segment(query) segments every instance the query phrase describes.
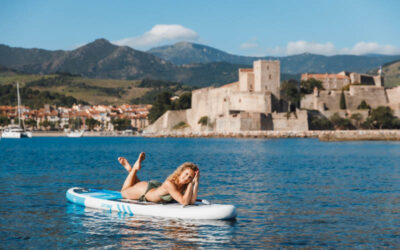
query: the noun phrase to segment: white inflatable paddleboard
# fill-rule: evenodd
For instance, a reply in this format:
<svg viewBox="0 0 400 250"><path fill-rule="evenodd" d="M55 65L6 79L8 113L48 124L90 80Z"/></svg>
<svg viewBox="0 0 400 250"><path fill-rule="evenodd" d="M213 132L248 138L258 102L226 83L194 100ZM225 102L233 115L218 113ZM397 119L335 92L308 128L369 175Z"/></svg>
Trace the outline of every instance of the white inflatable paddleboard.
<svg viewBox="0 0 400 250"><path fill-rule="evenodd" d="M93 189L87 189L75 187L69 189L66 194L67 199L71 202L86 207L126 213L132 215L136 215L153 216L185 219L224 220L236 218L236 210L233 205L211 204L207 202L197 202L193 205L184 206L178 203L163 203L143 202L132 200L124 199L120 192L116 191Z"/></svg>

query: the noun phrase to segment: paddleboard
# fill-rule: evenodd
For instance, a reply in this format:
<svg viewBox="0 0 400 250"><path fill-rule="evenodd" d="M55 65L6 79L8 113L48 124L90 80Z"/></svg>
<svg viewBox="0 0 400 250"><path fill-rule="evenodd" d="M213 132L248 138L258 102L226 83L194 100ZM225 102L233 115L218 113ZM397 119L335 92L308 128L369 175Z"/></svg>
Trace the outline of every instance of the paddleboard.
<svg viewBox="0 0 400 250"><path fill-rule="evenodd" d="M88 189L76 187L69 189L66 194L68 201L86 207L126 213L132 215L154 216L184 219L211 220L224 220L236 218L236 210L233 205L215 204L211 204L205 201L201 202L197 202L193 205L184 206L178 203L164 203L142 202L135 200L124 199L120 192L116 191L97 189Z"/></svg>

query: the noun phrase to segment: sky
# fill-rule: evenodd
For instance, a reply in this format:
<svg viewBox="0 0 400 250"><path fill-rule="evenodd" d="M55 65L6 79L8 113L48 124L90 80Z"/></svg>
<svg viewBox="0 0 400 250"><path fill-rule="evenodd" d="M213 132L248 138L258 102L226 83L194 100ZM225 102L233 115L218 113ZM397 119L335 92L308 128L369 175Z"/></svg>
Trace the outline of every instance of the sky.
<svg viewBox="0 0 400 250"><path fill-rule="evenodd" d="M100 38L104 38L117 45L125 45L140 50L145 51L153 47L172 44L182 41L187 41L207 45L235 55L260 56L283 56L304 53L310 53L326 55L347 54L377 54L396 55L400 54L400 1L394 0L270 0L227 0L175 1L159 0L119 0L115 1L95 0L17 0L2 0L0 10L0 43L13 47L38 48L53 50L72 50Z"/></svg>

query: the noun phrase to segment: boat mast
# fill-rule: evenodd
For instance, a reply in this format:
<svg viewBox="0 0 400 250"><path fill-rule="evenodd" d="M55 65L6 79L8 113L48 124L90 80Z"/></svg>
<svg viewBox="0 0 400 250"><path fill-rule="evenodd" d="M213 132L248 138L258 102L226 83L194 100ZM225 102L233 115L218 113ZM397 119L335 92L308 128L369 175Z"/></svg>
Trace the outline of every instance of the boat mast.
<svg viewBox="0 0 400 250"><path fill-rule="evenodd" d="M21 127L21 120L20 116L21 118L20 103L20 99L19 88L19 84L17 81L17 91L18 107L18 119L20 129Z"/></svg>

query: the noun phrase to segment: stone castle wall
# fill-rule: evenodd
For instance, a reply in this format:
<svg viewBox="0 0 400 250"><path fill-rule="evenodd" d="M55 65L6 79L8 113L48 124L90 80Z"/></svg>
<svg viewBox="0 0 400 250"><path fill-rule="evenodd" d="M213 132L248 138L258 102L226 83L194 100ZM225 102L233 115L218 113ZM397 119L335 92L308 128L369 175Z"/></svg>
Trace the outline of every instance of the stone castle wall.
<svg viewBox="0 0 400 250"><path fill-rule="evenodd" d="M221 117L216 119L216 126L215 131L219 133L232 132L249 131L272 130L273 128L271 115L266 115L265 113L255 112L240 112L236 114L232 114L227 117Z"/></svg>
<svg viewBox="0 0 400 250"><path fill-rule="evenodd" d="M357 108L363 100L369 105L373 108L380 106L388 106L389 102L387 94L384 87L361 85L351 85L349 91L344 91L345 98L346 104L347 109L352 110L356 110ZM332 90L330 91L321 91L317 94L310 94L305 96L301 101L301 108L309 109L313 109L322 111L331 110L340 110L340 100L342 91L338 90ZM394 91L390 93L391 99L394 99L399 95Z"/></svg>
<svg viewBox="0 0 400 250"><path fill-rule="evenodd" d="M204 116L208 117L213 121L217 117L228 115L229 107L230 102L229 97L231 95L232 91L237 89L237 84L232 84L234 85L218 88L208 88L192 91L192 110L191 118L189 122L192 127L197 132L201 127L198 123L199 119Z"/></svg>
<svg viewBox="0 0 400 250"><path fill-rule="evenodd" d="M187 118L191 116L191 109L186 109L188 110L177 110L173 111L169 110L165 113L158 119L152 124L146 128L147 133L148 132L157 133L164 133L173 130L173 127L179 123L180 122L184 122L188 124L189 124Z"/></svg>
<svg viewBox="0 0 400 250"><path fill-rule="evenodd" d="M308 131L308 112L303 110L298 110L294 113L295 112L287 113L272 113L273 129L273 130L286 131Z"/></svg>
<svg viewBox="0 0 400 250"><path fill-rule="evenodd" d="M379 106L386 106L388 105L388 101L386 95L386 93L384 87L375 86L355 85L351 85L350 88L349 92L350 96L349 97L349 102L346 98L346 104L348 103L348 108L351 109L357 109L358 105L364 100L368 103L367 104L371 106L371 108L376 108Z"/></svg>
<svg viewBox="0 0 400 250"><path fill-rule="evenodd" d="M394 114L398 117L400 118L400 86L398 86L398 87L386 90L388 99L389 101L389 106L394 110Z"/></svg>

